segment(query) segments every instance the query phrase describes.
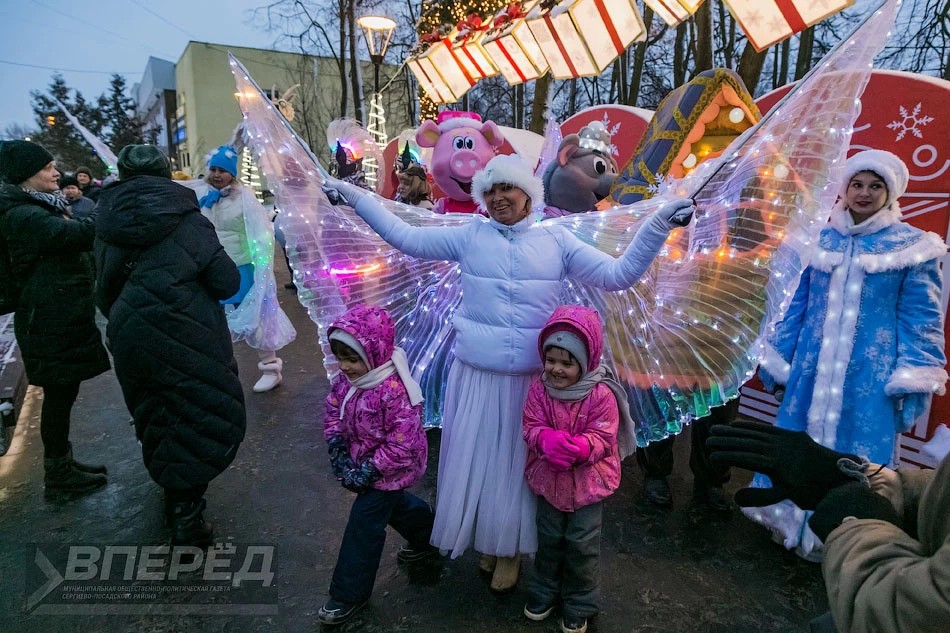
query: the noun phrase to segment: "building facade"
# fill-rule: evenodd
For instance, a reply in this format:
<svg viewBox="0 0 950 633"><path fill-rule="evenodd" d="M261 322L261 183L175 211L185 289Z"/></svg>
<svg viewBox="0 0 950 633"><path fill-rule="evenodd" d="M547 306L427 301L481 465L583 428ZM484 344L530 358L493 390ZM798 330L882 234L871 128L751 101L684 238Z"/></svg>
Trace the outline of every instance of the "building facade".
<svg viewBox="0 0 950 633"><path fill-rule="evenodd" d="M197 177L205 172L205 157L216 147L230 141L242 117L235 93L235 86L228 59L229 51L243 64L261 88L274 100L285 96L292 88L294 115L292 126L324 163L330 160L331 154L326 142L326 127L331 120L340 116L342 85L339 68L334 59L299 54L191 41L177 63L175 75L176 99L174 123L170 126L173 146L169 154L176 159L177 168ZM393 135L410 126L406 96L402 91L384 92L383 102L387 115L387 130ZM361 65L367 102L372 92L373 65L366 61ZM387 76L396 71L396 66L383 66L381 75ZM350 95L347 116L353 116L353 99Z"/></svg>

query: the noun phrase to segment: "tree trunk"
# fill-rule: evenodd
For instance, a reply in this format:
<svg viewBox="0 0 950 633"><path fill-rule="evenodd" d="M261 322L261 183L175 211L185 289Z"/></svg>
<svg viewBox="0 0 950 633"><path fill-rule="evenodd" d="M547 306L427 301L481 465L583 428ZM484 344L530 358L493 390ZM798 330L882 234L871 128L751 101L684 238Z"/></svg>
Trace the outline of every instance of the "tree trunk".
<svg viewBox="0 0 950 633"><path fill-rule="evenodd" d="M629 91L624 105L636 106L638 99L642 80L642 76L646 49L649 44L649 37L648 39L636 44L632 68L632 74ZM644 7L643 17L646 33L649 34L654 16L653 10L647 6Z"/></svg>
<svg viewBox="0 0 950 633"><path fill-rule="evenodd" d="M795 79L796 81L802 78L810 69L813 52L814 42L814 25L803 31L800 36L799 45L796 62Z"/></svg>
<svg viewBox="0 0 950 633"><path fill-rule="evenodd" d="M696 32L696 56L693 77L704 71L714 68L713 50L714 44L711 2L704 2L693 16Z"/></svg>
<svg viewBox="0 0 950 633"><path fill-rule="evenodd" d="M534 82L534 94L530 124L528 129L533 132L543 135L545 123L545 111L547 106L552 80L551 74L547 73Z"/></svg>
<svg viewBox="0 0 950 633"><path fill-rule="evenodd" d="M339 24L339 52L338 56L340 75L341 91L340 112L339 117L343 118L347 116L348 102L348 89L346 71L346 41L347 7L349 3L345 0L338 0Z"/></svg>
<svg viewBox="0 0 950 633"><path fill-rule="evenodd" d="M760 79L765 59L766 51L756 52L751 43L747 42L740 57L739 63L737 71L749 92L754 96Z"/></svg>
<svg viewBox="0 0 950 633"><path fill-rule="evenodd" d="M684 49L686 43L687 27L687 23L682 23L677 27L674 42L673 75L673 86L677 87L685 83L686 77L686 57Z"/></svg>
<svg viewBox="0 0 950 633"><path fill-rule="evenodd" d="M790 59L790 39L786 39L782 41L780 48L781 65L779 76L779 82L778 87L783 86L788 83Z"/></svg>
<svg viewBox="0 0 950 633"><path fill-rule="evenodd" d="M355 16L355 8L356 0L350 0L347 4L347 22L349 29L349 42L350 72L351 85L354 101L354 112L355 118L360 124L364 124L366 120L361 68L357 50L358 41L357 34L357 28Z"/></svg>

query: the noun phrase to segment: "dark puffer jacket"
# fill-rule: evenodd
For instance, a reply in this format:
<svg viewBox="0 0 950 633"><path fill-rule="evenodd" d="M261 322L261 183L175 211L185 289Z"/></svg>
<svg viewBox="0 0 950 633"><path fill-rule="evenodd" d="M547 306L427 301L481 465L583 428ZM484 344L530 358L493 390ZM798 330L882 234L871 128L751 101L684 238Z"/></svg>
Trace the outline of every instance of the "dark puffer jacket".
<svg viewBox="0 0 950 633"><path fill-rule="evenodd" d="M235 294L241 282L236 267L220 245L211 222L201 216L195 193L164 177L138 176L105 186L100 197L95 246L98 283L95 300L109 320L107 333L116 371L128 409L132 413L149 475L162 487L179 490L204 485L222 472L232 461L245 432L244 399L225 316L219 301ZM127 276L127 265L135 262Z"/></svg>
<svg viewBox="0 0 950 633"><path fill-rule="evenodd" d="M22 292L14 320L15 332L29 382L41 386L83 381L109 370L109 360L96 324L93 296L93 271L89 254L92 249L95 227L93 219L72 220L66 217L53 207L34 199L17 186L3 185L0 189L0 232L5 238Z"/></svg>

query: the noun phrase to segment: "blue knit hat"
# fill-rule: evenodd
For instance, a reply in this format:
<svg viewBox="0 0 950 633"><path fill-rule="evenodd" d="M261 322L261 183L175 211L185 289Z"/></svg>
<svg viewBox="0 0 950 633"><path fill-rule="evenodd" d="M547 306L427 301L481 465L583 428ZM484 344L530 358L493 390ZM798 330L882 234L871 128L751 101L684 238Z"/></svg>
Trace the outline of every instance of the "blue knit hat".
<svg viewBox="0 0 950 633"><path fill-rule="evenodd" d="M232 147L227 145L223 145L214 150L210 156L207 163L209 168L216 167L229 172L232 176L237 177L237 172L238 152Z"/></svg>

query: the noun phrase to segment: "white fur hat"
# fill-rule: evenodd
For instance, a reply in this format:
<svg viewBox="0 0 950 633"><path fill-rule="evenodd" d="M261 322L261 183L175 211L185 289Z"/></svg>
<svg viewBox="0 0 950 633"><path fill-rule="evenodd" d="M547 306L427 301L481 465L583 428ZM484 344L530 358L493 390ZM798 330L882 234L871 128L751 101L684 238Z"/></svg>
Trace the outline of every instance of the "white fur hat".
<svg viewBox="0 0 950 633"><path fill-rule="evenodd" d="M494 184L505 183L513 185L523 190L529 198L532 207L543 205L544 201L544 189L541 179L535 176L532 167L523 159L515 154L510 155L497 155L488 162L484 168L475 174L472 180L471 194L478 204L480 208L487 212L488 210L484 195Z"/></svg>
<svg viewBox="0 0 950 633"><path fill-rule="evenodd" d="M843 182L840 194L842 200L846 199L847 190L851 180L856 174L867 170L874 173L884 180L887 187L887 200L884 208L889 207L905 193L909 180L909 172L904 162L897 156L890 152L882 150L866 150L853 155L846 161Z"/></svg>

